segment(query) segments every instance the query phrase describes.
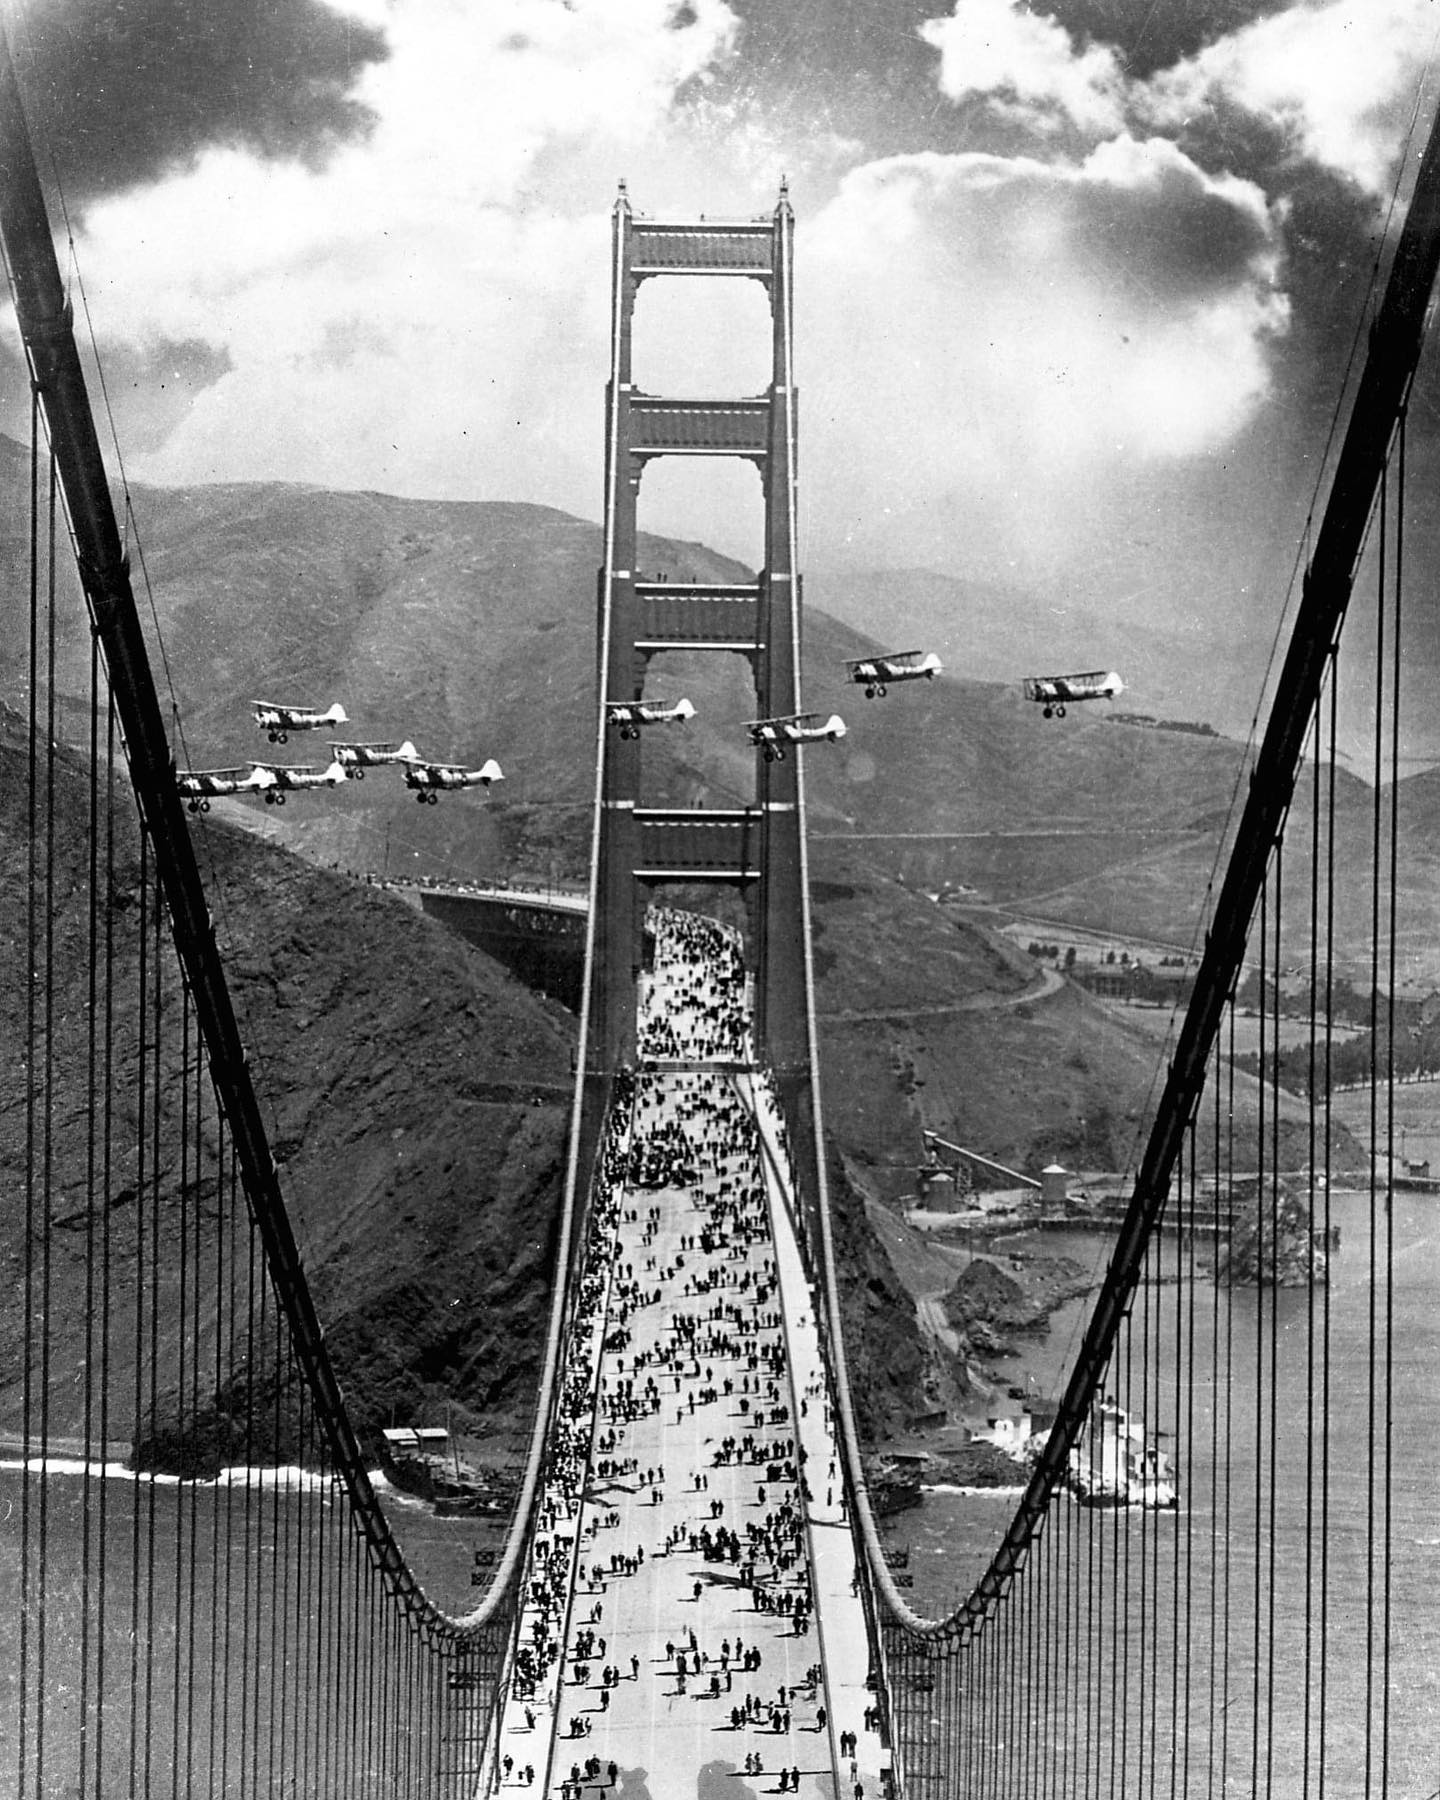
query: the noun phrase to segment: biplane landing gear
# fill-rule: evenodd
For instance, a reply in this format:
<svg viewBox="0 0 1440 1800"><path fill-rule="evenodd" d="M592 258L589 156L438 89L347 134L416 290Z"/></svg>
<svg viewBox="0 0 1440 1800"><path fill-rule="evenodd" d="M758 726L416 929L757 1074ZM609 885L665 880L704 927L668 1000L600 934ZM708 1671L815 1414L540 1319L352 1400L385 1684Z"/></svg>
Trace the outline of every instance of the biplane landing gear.
<svg viewBox="0 0 1440 1800"><path fill-rule="evenodd" d="M283 744L288 742L288 733L282 730L270 729L267 735L270 743L274 744L278 743Z"/></svg>
<svg viewBox="0 0 1440 1800"><path fill-rule="evenodd" d="M1066 715L1066 708L1063 704L1057 706L1055 709L1056 716L1063 719Z"/></svg>
<svg viewBox="0 0 1440 1800"><path fill-rule="evenodd" d="M363 768L356 766L350 771L350 779L357 781L363 781L365 778L365 772Z"/></svg>
<svg viewBox="0 0 1440 1800"><path fill-rule="evenodd" d="M767 745L763 751L764 760L771 763L785 760L785 751L777 746Z"/></svg>

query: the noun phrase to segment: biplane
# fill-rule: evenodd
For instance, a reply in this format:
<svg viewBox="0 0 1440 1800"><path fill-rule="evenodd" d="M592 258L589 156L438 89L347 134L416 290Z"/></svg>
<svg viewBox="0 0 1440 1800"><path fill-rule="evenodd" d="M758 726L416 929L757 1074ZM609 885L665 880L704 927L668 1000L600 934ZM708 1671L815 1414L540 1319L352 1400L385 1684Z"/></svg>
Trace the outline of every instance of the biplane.
<svg viewBox="0 0 1440 1800"><path fill-rule="evenodd" d="M890 685L921 679L931 680L944 669L941 660L934 652L915 651L888 653L876 657L847 660L846 665L851 682L863 686L866 697L883 697Z"/></svg>
<svg viewBox="0 0 1440 1800"><path fill-rule="evenodd" d="M416 792L418 804L437 805L440 792L461 790L478 786L488 789L492 783L503 779L502 771L496 760L487 760L480 768L468 770L461 765L440 763L417 759L402 764L406 785Z"/></svg>
<svg viewBox="0 0 1440 1800"><path fill-rule="evenodd" d="M762 749L766 761L784 760L786 745L823 741L834 742L846 735L847 728L843 719L837 714L805 713L747 722L746 728L751 746Z"/></svg>
<svg viewBox="0 0 1440 1800"><path fill-rule="evenodd" d="M242 767L208 770L178 770L176 777L178 789L191 813L209 812L211 798L265 791L274 785L274 774L264 765L253 764Z"/></svg>
<svg viewBox="0 0 1440 1800"><path fill-rule="evenodd" d="M1070 675L1026 678L1022 684L1025 699L1043 706L1043 717L1064 717L1068 705L1091 700L1113 699L1125 689L1119 673L1098 671Z"/></svg>
<svg viewBox="0 0 1440 1800"><path fill-rule="evenodd" d="M642 726L655 724L686 723L694 716L695 708L686 697L672 704L659 701L640 701L630 702L610 701L606 703L608 722L618 727L621 738L637 739Z"/></svg>
<svg viewBox="0 0 1440 1800"><path fill-rule="evenodd" d="M352 779L363 780L366 768L419 761L419 755L413 743L408 740L401 743L352 743L332 741L330 745L334 758L346 768Z"/></svg>
<svg viewBox="0 0 1440 1800"><path fill-rule="evenodd" d="M312 765L278 765L256 764L252 765L256 772L267 774L271 778L263 787L265 804L284 806L288 792L338 787L348 779L348 772L338 760L333 760L327 767L321 770Z"/></svg>
<svg viewBox="0 0 1440 1800"><path fill-rule="evenodd" d="M344 707L337 703L323 711L303 706L284 705L256 700L252 702L255 724L266 731L271 743L285 743L289 733L314 730L322 727L349 724Z"/></svg>

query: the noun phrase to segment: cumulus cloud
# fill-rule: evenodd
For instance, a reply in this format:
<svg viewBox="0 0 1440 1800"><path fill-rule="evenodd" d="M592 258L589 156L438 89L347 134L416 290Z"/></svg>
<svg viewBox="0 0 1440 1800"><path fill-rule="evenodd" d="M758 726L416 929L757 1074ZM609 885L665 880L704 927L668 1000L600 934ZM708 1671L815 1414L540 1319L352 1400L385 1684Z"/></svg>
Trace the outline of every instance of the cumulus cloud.
<svg viewBox="0 0 1440 1800"><path fill-rule="evenodd" d="M1149 30L1154 8L1074 0L954 0L951 12L917 27L940 60L931 77L960 120L964 150L886 157L854 170L804 238L806 278L844 297L805 302L810 341L819 351L806 417L825 419L818 473L812 432L808 491L820 493L821 535L879 560L906 556L1035 578L1126 530L1126 507L1161 479L1259 453L1296 386L1284 350L1294 303L1286 240L1293 199L1304 208L1308 241L1333 217L1340 262L1367 221L1322 201L1316 170L1379 196L1391 179L1437 20L1431 0L1291 0L1224 33L1216 27L1258 7L1208 8L1209 38L1148 59L1138 75L1119 44ZM852 379L830 382L829 371L849 367Z"/></svg>
<svg viewBox="0 0 1440 1800"><path fill-rule="evenodd" d="M33 131L63 152L64 179L73 201L150 181L191 163L207 144L241 145L255 155L320 163L341 144L364 138L375 116L351 91L363 72L386 56L383 31L318 0L150 0L19 0L7 21Z"/></svg>
<svg viewBox="0 0 1440 1800"><path fill-rule="evenodd" d="M129 349L166 340L210 345L217 372L159 451L131 465L148 480L291 478L445 496L523 496L594 510L600 388L606 371L607 213L616 175L665 119L677 93L730 50L735 20L721 0L577 0L563 8L541 0L423 0L394 11L375 0L350 0L359 23L386 21L389 55L366 68L355 95L376 122L365 143L338 148L324 166L259 158L245 148L205 148L182 173L90 206L81 243L83 266L106 333ZM566 158L581 144L591 176L578 207L565 206Z"/></svg>
<svg viewBox="0 0 1440 1800"><path fill-rule="evenodd" d="M837 510L835 533L868 547L913 530L917 508L951 508L948 550L955 555L983 517L993 540L1019 539L1043 561L1049 539L1074 527L1075 511L1103 507L1105 491L1136 466L1202 455L1243 428L1270 389L1268 346L1287 327L1287 304L1276 284L1280 255L1278 224L1260 191L1236 178L1208 176L1170 142L1121 137L1078 160L1048 162L973 154L900 156L855 172L803 236L807 418L823 417L825 465L816 473L812 433L808 485ZM870 451L863 465L852 454L860 442Z"/></svg>
<svg viewBox="0 0 1440 1800"><path fill-rule="evenodd" d="M1303 4L1254 22L1156 75L1144 94L1144 107L1157 124L1179 126L1209 107L1231 105L1278 124L1297 153L1378 195L1387 191L1423 69L1433 53L1440 26L1433 0L1327 0L1321 4Z"/></svg>
<svg viewBox="0 0 1440 1800"><path fill-rule="evenodd" d="M608 208L623 174L638 205L660 214L766 210L786 170L800 215L797 265L805 502L811 544L970 567L986 545L992 569L1063 558L1119 517L1129 483L1226 455L1273 398L1288 314L1284 195L1268 164L1243 179L1185 124L1192 111L1281 107L1284 45L1263 28L1319 31L1338 7L1305 1L1135 79L1094 22L1123 12L1109 0L1053 0L1058 19L1010 0L957 0L948 19L911 0L895 63L877 72L867 39L864 104L846 112L843 81L809 95L799 70L770 67L778 24L748 32L723 0L293 0L288 17L310 21L321 49L296 58L316 100L313 114L296 85L289 128L237 99L224 129L179 122L82 207L81 259L97 322L134 389L155 388L129 443L131 472L152 480L297 479L450 498L530 498L594 516L600 507L601 399L608 362ZM694 289L667 315L649 283L637 315L637 376L664 391L754 391L766 377L742 351L769 344L764 319L720 324L707 362ZM1332 158L1348 167L1410 76L1416 15L1399 0L1373 0L1382 54L1334 108ZM646 523L753 558L723 491L701 469L692 483L646 477ZM906 114L901 139L940 146L891 156L851 133L884 90ZM152 19L209 18L209 0L135 0ZM1299 148L1315 128L1301 94L1284 120ZM353 33L353 55L336 50L324 20ZM894 37L894 12L877 5L865 18ZM801 8L812 33L828 28L829 8ZM32 10L62 16L62 0L28 0Z"/></svg>
<svg viewBox="0 0 1440 1800"><path fill-rule="evenodd" d="M1031 10L1026 0L954 0L953 14L923 23L920 36L940 51L939 88L951 100L983 99L1000 115L1046 133L1063 123L1094 141L1141 128L1181 133L1214 111L1239 110L1281 132L1293 156L1305 158L1378 195L1386 190L1423 69L1433 53L1440 24L1432 0L1301 0L1246 23L1141 79L1131 78L1115 45L1074 35L1055 15Z"/></svg>
<svg viewBox="0 0 1440 1800"><path fill-rule="evenodd" d="M939 80L942 92L957 102L972 96L1007 97L1013 114L1041 126L1067 119L1088 133L1108 134L1119 130L1123 122L1125 82L1118 55L1100 42L1081 47L1053 17L1032 13L1013 0L957 0L953 15L923 23L920 36L942 53Z"/></svg>

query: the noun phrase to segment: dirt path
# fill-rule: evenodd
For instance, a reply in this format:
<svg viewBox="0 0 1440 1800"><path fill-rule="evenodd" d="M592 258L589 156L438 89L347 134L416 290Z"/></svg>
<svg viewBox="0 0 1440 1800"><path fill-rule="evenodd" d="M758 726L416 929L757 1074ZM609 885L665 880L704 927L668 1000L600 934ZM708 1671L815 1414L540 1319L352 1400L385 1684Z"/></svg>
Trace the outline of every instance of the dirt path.
<svg viewBox="0 0 1440 1800"><path fill-rule="evenodd" d="M819 1022L882 1022L891 1020L949 1016L966 1013L1008 1009L1035 1001L1059 990L1064 981L1063 975L1055 969L1044 967L1037 972L1037 979L1017 993L1004 995L988 991L968 996L958 1001L934 1005L903 1005L877 1009L837 1009L816 1013Z"/></svg>

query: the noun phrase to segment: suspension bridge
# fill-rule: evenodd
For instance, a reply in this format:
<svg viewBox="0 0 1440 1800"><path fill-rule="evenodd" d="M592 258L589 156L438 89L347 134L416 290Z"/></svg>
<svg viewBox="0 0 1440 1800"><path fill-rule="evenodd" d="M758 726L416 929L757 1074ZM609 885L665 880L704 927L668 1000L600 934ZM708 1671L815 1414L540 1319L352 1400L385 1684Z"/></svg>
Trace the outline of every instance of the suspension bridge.
<svg viewBox="0 0 1440 1800"><path fill-rule="evenodd" d="M470 1610L446 1610L425 1588L357 1437L309 1283L232 997L134 594L9 54L0 55L0 232L31 379L27 711L8 714L3 852L27 898L7 953L23 1037L4 1121L13 1493L5 1520L0 1745L22 1795L555 1796L567 1800L700 1800L782 1793L837 1800L949 1800L985 1796L1437 1793L1435 1434L1402 1435L1434 1378L1433 1304L1423 1288L1425 1230L1392 1189L1403 621L1406 418L1440 252L1440 147L1425 147L1360 350L1268 715L1209 899L1200 965L1109 1262L1050 1428L969 1590L939 1618L915 1612L889 1566L868 1489L847 1364L819 1085L805 817L805 748L755 757L753 799L728 811L647 805L643 732L617 732L611 708L644 699L649 659L672 649L745 659L760 719L802 713L791 206L752 221L659 223L615 206L591 868L569 1151L534 1429L508 1525ZM755 399L655 398L631 379L632 316L639 285L703 275L762 283L773 323L771 385ZM765 500L763 561L752 585L650 582L636 571L636 497L650 460L739 456L758 468ZM1373 725L1372 811L1362 859L1372 1006L1368 1153L1357 1168L1330 1107L1332 950L1356 888L1357 852L1335 809L1340 697L1363 685ZM1185 1226L1226 1185L1250 1195L1252 1278L1222 1279ZM1170 1444L1180 1504L1131 1507L1112 1467L1128 1419ZM77 591L92 643L82 750L59 743L55 665ZM1241 1124L1230 1025L1241 967L1260 970L1259 1119ZM1309 1027L1300 1127L1277 1052L1298 969ZM1366 655L1347 661L1344 624L1364 610ZM63 1318L83 1318L83 1354L61 1353ZM1276 1271L1298 1242L1303 1283L1283 1289ZM1323 1260L1343 1219L1344 1275Z"/></svg>

